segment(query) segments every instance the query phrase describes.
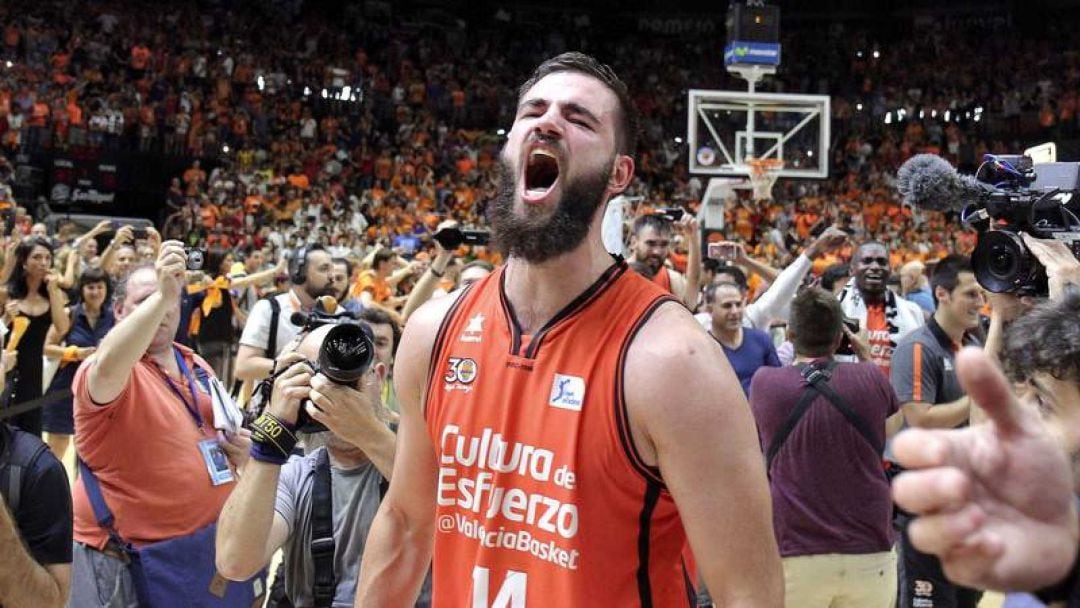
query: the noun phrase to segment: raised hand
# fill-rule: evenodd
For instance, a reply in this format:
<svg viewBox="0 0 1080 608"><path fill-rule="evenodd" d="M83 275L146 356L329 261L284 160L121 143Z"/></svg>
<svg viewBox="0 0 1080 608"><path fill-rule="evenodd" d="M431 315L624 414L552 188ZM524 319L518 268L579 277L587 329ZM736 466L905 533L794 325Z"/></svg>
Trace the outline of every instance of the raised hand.
<svg viewBox="0 0 1080 608"><path fill-rule="evenodd" d="M178 300L185 281L187 258L184 248L179 241L166 241L162 246L159 252L155 267L157 273L160 292L165 300L170 302Z"/></svg>
<svg viewBox="0 0 1080 608"><path fill-rule="evenodd" d="M922 551L940 556L945 575L955 582L969 587L1002 590L1031 590L1052 585L1064 579L1076 559L1080 528L1074 503L1072 477L1066 454L1033 409L1019 403L1004 375L982 351L968 347L957 356L957 370L964 389L987 414L991 422L964 429L948 430L909 429L899 434L893 444L894 455L902 465L915 470L900 474L893 483L894 498L901 507L920 516L912 522L908 531L912 543Z"/></svg>

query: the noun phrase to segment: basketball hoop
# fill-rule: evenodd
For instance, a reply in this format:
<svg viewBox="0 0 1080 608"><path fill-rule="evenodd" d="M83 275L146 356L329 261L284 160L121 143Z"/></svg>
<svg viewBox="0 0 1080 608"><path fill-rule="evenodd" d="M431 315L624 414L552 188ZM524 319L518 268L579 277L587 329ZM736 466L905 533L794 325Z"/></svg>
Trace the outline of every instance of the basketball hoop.
<svg viewBox="0 0 1080 608"><path fill-rule="evenodd" d="M750 158L746 162L750 170L750 179L753 191L754 200L773 200L772 191L774 185L779 176L779 172L784 168L785 164L783 160L774 158L766 158L762 159Z"/></svg>

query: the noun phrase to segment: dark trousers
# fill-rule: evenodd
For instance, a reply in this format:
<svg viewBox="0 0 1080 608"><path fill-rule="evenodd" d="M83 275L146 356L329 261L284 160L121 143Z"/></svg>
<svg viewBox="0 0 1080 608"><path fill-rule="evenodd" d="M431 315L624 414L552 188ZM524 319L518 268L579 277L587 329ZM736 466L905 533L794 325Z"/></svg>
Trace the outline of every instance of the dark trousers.
<svg viewBox="0 0 1080 608"><path fill-rule="evenodd" d="M911 544L905 525L901 531L900 546L899 593L898 608L976 608L982 596L982 591L959 586L951 582L945 577L939 559L935 556L920 552Z"/></svg>

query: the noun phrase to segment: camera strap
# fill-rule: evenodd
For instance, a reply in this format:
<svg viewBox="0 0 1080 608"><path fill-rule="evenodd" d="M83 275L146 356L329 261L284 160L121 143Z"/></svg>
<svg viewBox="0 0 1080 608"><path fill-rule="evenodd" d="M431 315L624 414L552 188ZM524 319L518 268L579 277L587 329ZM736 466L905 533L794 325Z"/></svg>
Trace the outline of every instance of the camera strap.
<svg viewBox="0 0 1080 608"><path fill-rule="evenodd" d="M311 544L310 548L313 564L313 598L315 608L329 608L333 601L337 582L334 570L334 562L335 544L333 536L333 514L331 473L328 452L325 448L317 453L313 480L311 510Z"/></svg>
<svg viewBox="0 0 1080 608"><path fill-rule="evenodd" d="M266 352L266 358L275 359L277 354L277 338L278 328L281 312L281 306L277 299L277 295L270 295L267 299L271 308L271 314Z"/></svg>
<svg viewBox="0 0 1080 608"><path fill-rule="evenodd" d="M771 463L794 429L806 413L817 396L824 396L828 402L840 412L844 417L874 449L880 457L884 451L884 446L879 443L866 420L853 409L829 384L832 372L838 363L831 359L825 367L801 363L796 365L807 385L800 399L778 432L773 438L766 453L766 462L767 472L771 478Z"/></svg>

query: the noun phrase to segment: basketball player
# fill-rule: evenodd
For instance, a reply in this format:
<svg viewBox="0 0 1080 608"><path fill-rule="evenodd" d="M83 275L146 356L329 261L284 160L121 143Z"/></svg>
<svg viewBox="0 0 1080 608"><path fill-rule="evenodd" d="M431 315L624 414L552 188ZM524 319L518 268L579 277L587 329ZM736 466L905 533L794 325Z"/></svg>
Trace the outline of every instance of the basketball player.
<svg viewBox="0 0 1080 608"><path fill-rule="evenodd" d="M720 348L676 299L605 252L601 239L601 208L630 184L634 171L635 119L625 85L607 67L580 53L567 53L544 62L521 88L516 119L501 155L501 192L492 205L495 239L510 254L506 265L461 293L427 303L410 318L399 352L396 378L402 413L393 482L373 524L363 562L356 605L368 608L411 605L432 557L434 607L501 607L688 606L692 592L679 556L687 537L715 602L723 606L780 607L783 593L782 569L772 529L770 500L755 428L738 382Z"/></svg>

